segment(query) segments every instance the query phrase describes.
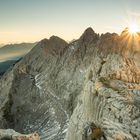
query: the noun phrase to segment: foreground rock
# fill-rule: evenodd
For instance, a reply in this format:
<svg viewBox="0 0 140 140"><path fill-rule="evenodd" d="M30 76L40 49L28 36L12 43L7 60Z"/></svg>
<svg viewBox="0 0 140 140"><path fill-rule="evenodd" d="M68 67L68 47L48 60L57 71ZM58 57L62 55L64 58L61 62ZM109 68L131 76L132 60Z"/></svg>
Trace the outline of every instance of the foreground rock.
<svg viewBox="0 0 140 140"><path fill-rule="evenodd" d="M39 134L37 132L30 134L27 135L18 133L11 129L7 129L7 130L0 129L0 140L40 140Z"/></svg>
<svg viewBox="0 0 140 140"><path fill-rule="evenodd" d="M11 128L22 133L30 133L36 131L41 135L41 139L50 140L58 140L62 139L71 140L90 140L94 139L121 140L139 140L140 136L140 64L139 60L140 56L139 43L140 38L134 39L128 42L128 35L126 39L126 30L120 35L107 33L100 36L94 32L91 28L88 28L79 39L69 44L68 44L63 40L55 36L51 37L49 40L45 39L38 43L19 63L15 65L13 69L2 76L0 80L0 128Z"/></svg>

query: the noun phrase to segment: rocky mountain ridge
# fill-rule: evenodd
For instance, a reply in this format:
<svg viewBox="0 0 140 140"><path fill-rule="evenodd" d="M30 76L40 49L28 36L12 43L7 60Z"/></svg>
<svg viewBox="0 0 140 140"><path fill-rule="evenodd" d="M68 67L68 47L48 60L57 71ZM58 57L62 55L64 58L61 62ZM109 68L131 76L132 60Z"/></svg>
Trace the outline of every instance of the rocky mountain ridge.
<svg viewBox="0 0 140 140"><path fill-rule="evenodd" d="M120 35L108 33L100 35L94 32L92 28L88 28L79 39L69 44L58 37L53 36L49 39L45 39L39 42L20 62L16 64L12 70L4 74L0 80L0 128L5 129L10 128L22 133L30 133L37 131L43 140L95 140L99 139L116 140L140 140L140 64L139 60L140 54L139 48L140 44L140 37L135 38L125 30ZM98 131L94 131L94 127L90 127L91 123L95 125Z"/></svg>

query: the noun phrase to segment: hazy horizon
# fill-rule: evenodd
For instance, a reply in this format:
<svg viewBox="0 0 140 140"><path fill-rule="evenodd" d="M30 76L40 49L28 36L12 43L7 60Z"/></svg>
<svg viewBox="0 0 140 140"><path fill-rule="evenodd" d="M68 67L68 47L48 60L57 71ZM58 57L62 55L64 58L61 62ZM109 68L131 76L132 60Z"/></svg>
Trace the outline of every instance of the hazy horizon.
<svg viewBox="0 0 140 140"><path fill-rule="evenodd" d="M58 0L60 1L52 0L29 0L31 1L25 0L0 0L0 16L1 20L0 25L0 44L18 43L27 42L35 42L40 40L44 38L48 38L53 35L59 36L67 41L69 41L73 39L77 39L83 32L87 27L92 27L94 31L98 33L113 32L120 33L124 28L128 26L129 22L136 20L139 26L140 22L138 19L140 16L140 8L139 10L140 1L138 0L98 0L76 0L78 1L70 0L72 1L66 0Z"/></svg>

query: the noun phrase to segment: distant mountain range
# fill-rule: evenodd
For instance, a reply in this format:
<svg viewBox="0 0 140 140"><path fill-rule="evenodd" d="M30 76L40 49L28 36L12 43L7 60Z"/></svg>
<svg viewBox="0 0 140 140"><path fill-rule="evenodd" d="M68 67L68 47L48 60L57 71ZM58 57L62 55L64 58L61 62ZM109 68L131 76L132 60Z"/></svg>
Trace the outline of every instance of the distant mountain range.
<svg viewBox="0 0 140 140"><path fill-rule="evenodd" d="M12 44L6 45L0 48L0 61L10 60L9 59L11 60L13 58L22 56L29 52L37 43L22 43L20 44Z"/></svg>
<svg viewBox="0 0 140 140"><path fill-rule="evenodd" d="M4 46L0 48L0 75L2 75L6 70L12 66L20 59L32 49L37 43L37 42L35 43L29 43L13 44L9 44Z"/></svg>
<svg viewBox="0 0 140 140"><path fill-rule="evenodd" d="M4 44L0 44L0 47L6 46Z"/></svg>

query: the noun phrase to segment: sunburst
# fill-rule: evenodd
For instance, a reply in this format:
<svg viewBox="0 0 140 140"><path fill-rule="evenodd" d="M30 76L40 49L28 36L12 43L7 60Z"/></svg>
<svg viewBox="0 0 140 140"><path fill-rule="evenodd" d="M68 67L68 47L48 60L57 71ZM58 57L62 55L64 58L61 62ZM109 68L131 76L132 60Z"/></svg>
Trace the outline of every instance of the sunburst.
<svg viewBox="0 0 140 140"><path fill-rule="evenodd" d="M134 34L135 34L139 31L138 26L136 23L130 23L128 29L129 33Z"/></svg>
<svg viewBox="0 0 140 140"><path fill-rule="evenodd" d="M125 29L122 35L123 35L122 38L122 39L125 43L125 48L124 46L125 50L126 53L131 52L137 52L135 51L139 50L140 36L138 25L137 26L136 22L129 22L128 26L129 27Z"/></svg>

